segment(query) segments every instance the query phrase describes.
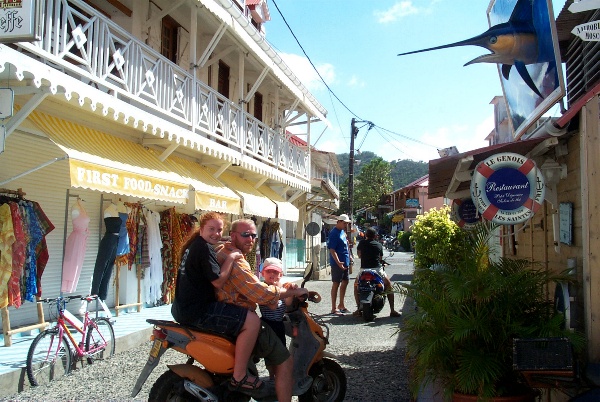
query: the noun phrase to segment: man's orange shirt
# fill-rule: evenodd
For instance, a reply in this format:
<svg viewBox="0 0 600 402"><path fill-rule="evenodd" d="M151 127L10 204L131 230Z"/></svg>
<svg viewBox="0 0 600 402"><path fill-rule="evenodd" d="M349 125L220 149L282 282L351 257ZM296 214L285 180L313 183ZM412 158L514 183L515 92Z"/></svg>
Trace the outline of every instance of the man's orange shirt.
<svg viewBox="0 0 600 402"><path fill-rule="evenodd" d="M267 284L259 281L252 271L250 266L245 258L235 260L232 267L229 277L221 289L217 289L216 294L217 300L223 302L242 306L254 311L258 304L267 305L276 304L280 297L280 289L276 286ZM217 253L217 258L220 264L226 259L228 255L234 252L240 252L231 242L227 242L214 248Z"/></svg>

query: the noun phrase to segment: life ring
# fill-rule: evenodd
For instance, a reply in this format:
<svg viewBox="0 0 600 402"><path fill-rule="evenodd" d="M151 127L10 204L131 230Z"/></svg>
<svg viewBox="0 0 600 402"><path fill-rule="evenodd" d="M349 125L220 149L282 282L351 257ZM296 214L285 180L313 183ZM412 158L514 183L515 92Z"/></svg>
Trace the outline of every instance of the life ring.
<svg viewBox="0 0 600 402"><path fill-rule="evenodd" d="M477 165L473 173L470 188L471 196L478 210L486 220L500 224L513 224L525 222L539 209L544 200L545 192L545 186L543 176L533 160L516 153L499 153L488 158Z"/></svg>
<svg viewBox="0 0 600 402"><path fill-rule="evenodd" d="M459 227L464 228L468 228L472 226L481 220L481 215L478 214L476 206L471 198L463 198L461 199L454 199L452 204L451 211L451 218L456 222Z"/></svg>

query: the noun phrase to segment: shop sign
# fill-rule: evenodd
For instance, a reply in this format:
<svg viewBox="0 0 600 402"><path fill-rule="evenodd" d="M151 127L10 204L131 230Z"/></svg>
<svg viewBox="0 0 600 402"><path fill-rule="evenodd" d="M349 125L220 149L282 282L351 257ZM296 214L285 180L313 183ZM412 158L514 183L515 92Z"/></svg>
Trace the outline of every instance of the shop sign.
<svg viewBox="0 0 600 402"><path fill-rule="evenodd" d="M134 197L153 199L178 203L187 203L189 187L188 185L125 171L82 161L70 158L70 170L71 186L76 187L87 188L99 191L128 195Z"/></svg>
<svg viewBox="0 0 600 402"><path fill-rule="evenodd" d="M42 39L41 30L41 0L0 0L0 43L12 43L24 41L37 41Z"/></svg>
<svg viewBox="0 0 600 402"><path fill-rule="evenodd" d="M225 213L235 214L239 214L240 210L240 199L226 199L226 198L204 193L196 190L194 200L195 198L195 209L200 210L215 211Z"/></svg>
<svg viewBox="0 0 600 402"><path fill-rule="evenodd" d="M418 208L419 204L419 200L418 199L410 198L408 199L406 199L406 204L405 204L407 208Z"/></svg>
<svg viewBox="0 0 600 402"><path fill-rule="evenodd" d="M404 214L400 213L402 214L397 214L392 217L392 222L395 223L402 222L404 219Z"/></svg>
<svg viewBox="0 0 600 402"><path fill-rule="evenodd" d="M453 200L451 211L451 217L458 225L458 226L467 228L473 225L481 220L481 216L477 210L476 206L471 198L465 198L461 199L457 199Z"/></svg>
<svg viewBox="0 0 600 402"><path fill-rule="evenodd" d="M471 196L479 212L486 220L505 225L525 222L538 210L544 200L545 192L545 186L543 176L534 161L516 153L501 153L492 156L478 164L474 171L470 187Z"/></svg>
<svg viewBox="0 0 600 402"><path fill-rule="evenodd" d="M600 21L594 21L575 26L571 32L573 34L577 36L584 41L600 41Z"/></svg>

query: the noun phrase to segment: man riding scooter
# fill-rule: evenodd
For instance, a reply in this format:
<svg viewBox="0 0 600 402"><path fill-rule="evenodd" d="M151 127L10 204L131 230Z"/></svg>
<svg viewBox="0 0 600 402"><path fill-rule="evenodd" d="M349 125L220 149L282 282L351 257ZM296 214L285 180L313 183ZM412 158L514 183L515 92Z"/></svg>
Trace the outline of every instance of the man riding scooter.
<svg viewBox="0 0 600 402"><path fill-rule="evenodd" d="M357 306L357 310L352 314L358 316L362 315L358 291L358 280L363 270L368 269L376 270L379 275L383 278L385 288L390 306L390 317L399 317L401 314L394 309L394 295L391 291L392 287L389 279L386 274L382 264L383 258L383 248L380 242L376 240L377 232L372 228L368 228L365 233L366 238L358 243L357 250L357 254L361 261L361 268L356 277L354 287L354 295Z"/></svg>

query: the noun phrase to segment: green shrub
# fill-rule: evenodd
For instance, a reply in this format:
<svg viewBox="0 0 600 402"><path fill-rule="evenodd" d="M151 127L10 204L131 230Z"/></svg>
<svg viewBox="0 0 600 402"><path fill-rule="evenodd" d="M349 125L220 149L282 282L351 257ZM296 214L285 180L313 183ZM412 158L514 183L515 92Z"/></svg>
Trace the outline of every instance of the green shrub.
<svg viewBox="0 0 600 402"><path fill-rule="evenodd" d="M428 268L435 264L445 264L456 260L460 255L465 243L465 233L450 217L450 207L445 206L438 210L434 208L422 215L418 216L416 221L412 227L412 235L409 240L414 244L415 256L414 263L416 268Z"/></svg>
<svg viewBox="0 0 600 402"><path fill-rule="evenodd" d="M404 232L399 232L397 236L397 238L402 248L406 251L411 251L412 249L411 244L411 240L412 232L408 231Z"/></svg>

